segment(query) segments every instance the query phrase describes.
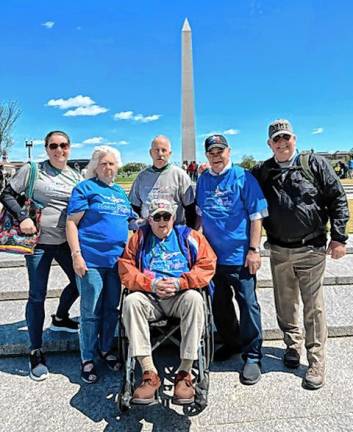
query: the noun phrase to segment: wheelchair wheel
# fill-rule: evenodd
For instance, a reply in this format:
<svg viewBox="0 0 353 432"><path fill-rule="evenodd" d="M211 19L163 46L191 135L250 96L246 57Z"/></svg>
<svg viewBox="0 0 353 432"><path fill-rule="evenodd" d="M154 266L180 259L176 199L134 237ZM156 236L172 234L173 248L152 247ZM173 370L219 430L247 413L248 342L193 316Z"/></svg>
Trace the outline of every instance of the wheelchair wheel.
<svg viewBox="0 0 353 432"><path fill-rule="evenodd" d="M199 382L196 383L195 388L195 404L199 410L202 410L206 408L208 404L208 400L209 380L209 372L205 370L203 379Z"/></svg>
<svg viewBox="0 0 353 432"><path fill-rule="evenodd" d="M213 320L211 300L209 295L205 295L205 303L208 307L205 307L205 319L206 317L205 324L204 337L205 353L204 351L206 365L206 369L208 369L213 359L214 351L214 343Z"/></svg>
<svg viewBox="0 0 353 432"><path fill-rule="evenodd" d="M130 370L130 376L128 381L126 378L126 371L124 374L122 386L121 391L117 396L116 403L117 401L118 407L122 412L129 410L131 407L131 401L134 389L135 375L135 373L133 369Z"/></svg>

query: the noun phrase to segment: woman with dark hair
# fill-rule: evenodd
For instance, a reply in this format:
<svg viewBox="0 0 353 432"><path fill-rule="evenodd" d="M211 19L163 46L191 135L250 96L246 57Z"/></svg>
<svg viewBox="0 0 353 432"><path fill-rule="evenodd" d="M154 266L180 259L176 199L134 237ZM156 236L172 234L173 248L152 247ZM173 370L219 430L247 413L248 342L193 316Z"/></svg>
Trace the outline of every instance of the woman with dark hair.
<svg viewBox="0 0 353 432"><path fill-rule="evenodd" d="M69 318L69 310L78 296L70 249L67 242L65 228L67 206L73 187L83 179L78 173L66 164L70 153L70 140L68 135L61 131L51 131L45 138L45 149L49 159L38 164L38 173L33 192L33 199L42 206L40 239L32 255L25 255L29 281L29 296L26 308L26 317L30 341L29 370L30 377L37 381L45 380L49 375L45 356L42 350L42 337L45 314L44 305L47 291L48 279L52 262L54 258L66 274L70 283L65 287L60 297L59 304L56 314L52 316L52 323L51 330L57 331L78 332L78 323ZM17 201L18 196L25 192L30 169L29 164L24 164L10 181L1 196L2 203L20 222L20 229L25 234L35 233L37 229L29 215L23 212Z"/></svg>

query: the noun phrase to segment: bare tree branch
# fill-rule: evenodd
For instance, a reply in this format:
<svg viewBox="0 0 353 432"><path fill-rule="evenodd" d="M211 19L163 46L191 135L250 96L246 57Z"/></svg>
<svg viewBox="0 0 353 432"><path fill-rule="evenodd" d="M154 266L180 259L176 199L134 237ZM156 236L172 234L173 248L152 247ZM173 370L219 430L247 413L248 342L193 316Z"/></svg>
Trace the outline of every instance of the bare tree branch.
<svg viewBox="0 0 353 432"><path fill-rule="evenodd" d="M7 102L0 102L0 156L4 150L8 150L13 144L12 129L16 121L22 112L18 105L16 101L11 101Z"/></svg>

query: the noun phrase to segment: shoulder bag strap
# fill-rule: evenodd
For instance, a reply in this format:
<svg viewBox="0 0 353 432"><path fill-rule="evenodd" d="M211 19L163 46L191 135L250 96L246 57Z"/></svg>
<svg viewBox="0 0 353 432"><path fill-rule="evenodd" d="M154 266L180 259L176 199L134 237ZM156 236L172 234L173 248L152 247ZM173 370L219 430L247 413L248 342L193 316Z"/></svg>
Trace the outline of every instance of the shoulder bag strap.
<svg viewBox="0 0 353 432"><path fill-rule="evenodd" d="M36 163L34 162L29 162L30 168L28 180L27 182L25 194L27 199L32 199L33 196L34 186L37 179L38 173L38 168Z"/></svg>

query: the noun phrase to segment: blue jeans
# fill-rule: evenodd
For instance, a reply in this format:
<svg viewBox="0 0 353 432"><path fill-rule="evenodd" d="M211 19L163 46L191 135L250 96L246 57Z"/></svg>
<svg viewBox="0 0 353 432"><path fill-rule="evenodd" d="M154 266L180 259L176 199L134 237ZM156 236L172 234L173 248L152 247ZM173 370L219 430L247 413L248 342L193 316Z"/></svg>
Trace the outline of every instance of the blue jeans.
<svg viewBox="0 0 353 432"><path fill-rule="evenodd" d="M60 297L58 309L56 315L60 318L64 318L68 316L68 311L79 295L77 290L70 249L67 242L59 245L52 245L38 244L34 250L34 254L25 256L29 280L29 296L26 308L26 317L30 341L30 350L41 348L42 344L42 336L45 313L44 306L47 290L48 279L52 262L54 258L66 274L70 282L64 289Z"/></svg>
<svg viewBox="0 0 353 432"><path fill-rule="evenodd" d="M256 286L256 276L249 273L248 269L243 266L238 266L218 265L214 276L215 290L213 301L213 313L216 326L225 344L230 346L241 345L243 352L243 358L249 362L259 362L262 357L261 351L262 341L262 332L260 310L255 290ZM240 317L239 324L236 316L236 312L233 303L233 289L235 298L238 304L240 312Z"/></svg>
<svg viewBox="0 0 353 432"><path fill-rule="evenodd" d="M90 268L82 278L76 276L77 285L81 295L80 304L80 341L81 357L82 361L93 360L96 356L98 347L103 353L111 350L115 331L117 325L118 315L117 309L119 304L121 285L116 264L115 268Z"/></svg>

